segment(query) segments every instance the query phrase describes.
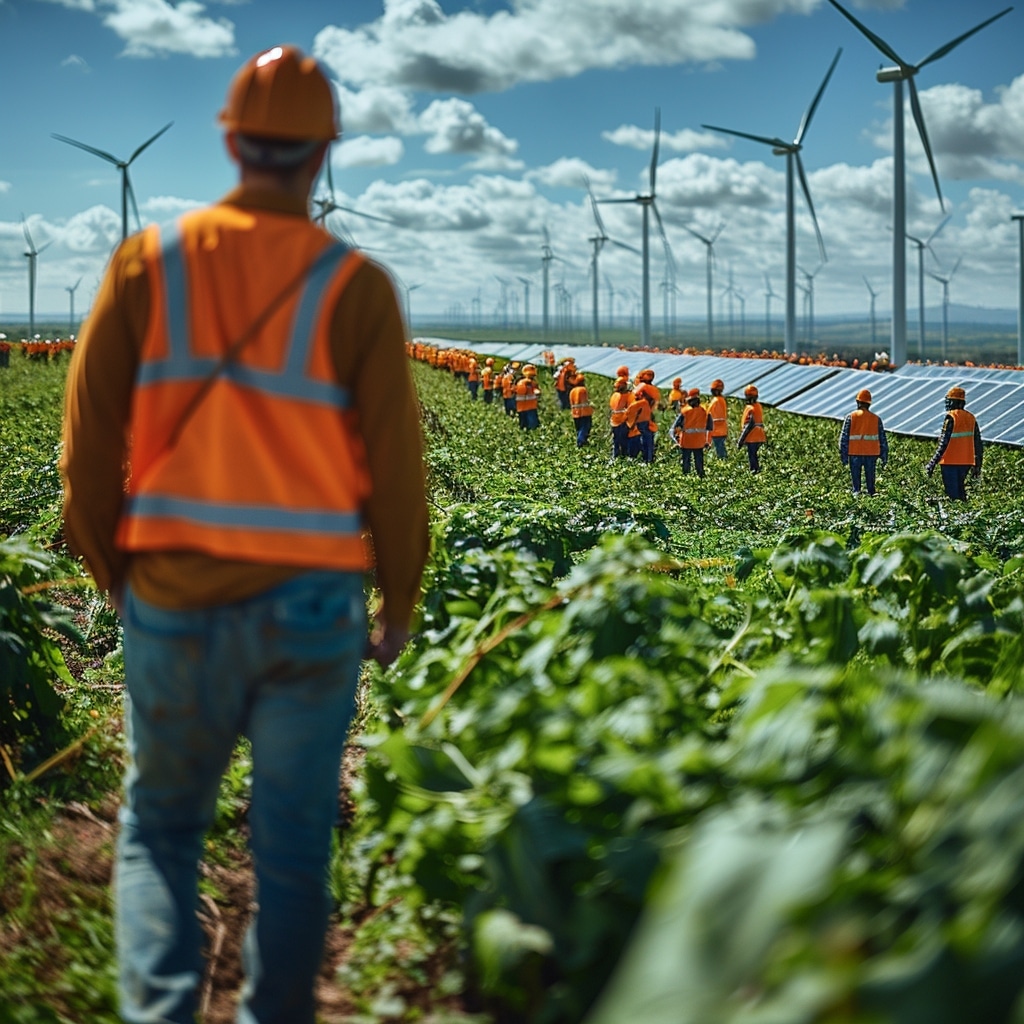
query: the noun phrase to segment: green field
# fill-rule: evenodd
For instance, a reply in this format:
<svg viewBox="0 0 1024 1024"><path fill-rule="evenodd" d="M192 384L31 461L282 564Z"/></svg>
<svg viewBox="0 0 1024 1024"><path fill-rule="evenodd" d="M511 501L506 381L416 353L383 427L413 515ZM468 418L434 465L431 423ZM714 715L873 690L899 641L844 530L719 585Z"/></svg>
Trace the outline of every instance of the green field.
<svg viewBox="0 0 1024 1024"><path fill-rule="evenodd" d="M853 499L837 453L837 425L767 410L763 474L752 478L740 453L710 462L705 480L685 476L664 447L653 465L610 463L601 425L583 450L546 386L539 430L525 433L495 408L474 402L449 374L416 364L433 510L433 547L415 639L388 673L371 672L350 784L351 824L340 839L332 883L346 952L337 980L350 1009L323 1019L546 1024L841 1022L896 1024L1024 1021L1024 700L1024 470L1018 450L992 447L967 504L949 503L923 469L934 445L896 437L875 499ZM0 1022L113 1021L111 939L103 888L71 886L59 912L84 922L75 938L26 863L51 863L53 843L71 806L102 816L116 788L120 670L116 626L84 589L66 584L77 568L60 553L59 484L54 470L63 368L28 363L0 374L0 669L46 678L63 705L30 728L16 692L0 708L6 829L0 837L0 956ZM245 749L226 782L210 855L216 865L232 860L245 837ZM64 621L39 583L64 578L56 603L72 607L77 644L52 631ZM50 752L63 750L98 722L105 725L50 771L27 778ZM590 379L592 397L603 410L611 382ZM209 893L227 915L231 899L223 886ZM734 437L740 407L729 407Z"/></svg>

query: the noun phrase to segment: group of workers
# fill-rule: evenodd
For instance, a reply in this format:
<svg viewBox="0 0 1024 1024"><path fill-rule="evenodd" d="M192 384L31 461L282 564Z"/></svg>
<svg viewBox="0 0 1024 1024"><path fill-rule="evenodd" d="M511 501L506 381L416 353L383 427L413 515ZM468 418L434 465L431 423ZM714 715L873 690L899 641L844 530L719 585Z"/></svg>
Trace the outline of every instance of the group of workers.
<svg viewBox="0 0 1024 1024"><path fill-rule="evenodd" d="M682 389L682 378L675 378L666 398L654 383L655 371L644 368L631 379L627 365L618 367L608 405L612 459L631 458L653 463L658 430L657 413L667 411L676 415L668 432L684 474L705 475L705 452L713 450L718 459L727 459L728 422L723 380L715 379L710 386L711 399L704 405L699 388ZM507 415L518 417L522 430L539 427L538 374L536 365L511 360L497 370L494 357L486 357L481 366L474 352L466 350L441 350L417 341L409 344L410 356L449 370L464 381L472 399L491 404L499 398ZM975 417L965 409L966 395L963 387L952 387L946 395L944 419L937 450L925 468L930 477L939 466L947 497L965 501L967 475L980 476L983 453L982 438ZM839 453L842 464L849 469L853 496L876 495L877 470L888 465L888 443L881 418L871 410L871 391L862 388L855 396L856 409L844 418L839 439ZM555 392L560 408L571 413L578 448L587 444L593 427L594 407L586 387L586 378L570 356L551 368ZM750 471L755 474L761 471L760 450L767 438L758 389L753 383L745 388L737 448L745 449Z"/></svg>
<svg viewBox="0 0 1024 1024"><path fill-rule="evenodd" d="M19 353L22 357L38 361L52 361L58 358L63 354L74 350L75 338L50 340L29 340L23 339L19 342L7 339L5 335L0 334L0 368L5 368L9 366L12 352Z"/></svg>

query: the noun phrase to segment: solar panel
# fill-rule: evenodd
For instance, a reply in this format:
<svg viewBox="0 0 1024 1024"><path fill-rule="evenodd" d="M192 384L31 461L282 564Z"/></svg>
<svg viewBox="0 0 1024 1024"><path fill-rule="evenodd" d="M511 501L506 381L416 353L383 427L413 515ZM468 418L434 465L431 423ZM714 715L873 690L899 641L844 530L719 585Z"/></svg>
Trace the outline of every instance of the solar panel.
<svg viewBox="0 0 1024 1024"><path fill-rule="evenodd" d="M802 365L780 362L764 375L756 378L760 401L764 404L777 406L781 403L836 373L836 368L820 365ZM740 387L729 393L734 397L741 397L744 388Z"/></svg>
<svg viewBox="0 0 1024 1024"><path fill-rule="evenodd" d="M779 409L800 414L841 420L855 408L855 395L863 387L873 388L875 375L866 371L838 368L833 375L791 398L779 403Z"/></svg>

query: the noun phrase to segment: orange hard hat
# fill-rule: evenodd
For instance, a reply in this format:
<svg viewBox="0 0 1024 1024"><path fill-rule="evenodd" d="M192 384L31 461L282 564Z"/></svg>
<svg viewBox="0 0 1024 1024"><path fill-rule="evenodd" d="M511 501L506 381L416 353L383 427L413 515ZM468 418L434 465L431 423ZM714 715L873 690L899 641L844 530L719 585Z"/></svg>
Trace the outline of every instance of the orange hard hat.
<svg viewBox="0 0 1024 1024"><path fill-rule="evenodd" d="M724 390L724 383L721 379L717 379L712 381L710 387L710 391L719 390Z"/></svg>
<svg viewBox="0 0 1024 1024"><path fill-rule="evenodd" d="M870 404L872 400L871 392L867 389L861 389L856 396L856 401L861 403Z"/></svg>
<svg viewBox="0 0 1024 1024"><path fill-rule="evenodd" d="M495 361L493 357L488 357L485 361L485 365L490 366L494 365Z"/></svg>
<svg viewBox="0 0 1024 1024"><path fill-rule="evenodd" d="M532 364L528 364L523 367L523 374L529 376L535 376L537 372L536 367Z"/></svg>
<svg viewBox="0 0 1024 1024"><path fill-rule="evenodd" d="M751 397L756 398L759 394L757 386L751 384L746 387L743 394L747 397Z"/></svg>
<svg viewBox="0 0 1024 1024"><path fill-rule="evenodd" d="M690 388L687 393L687 398L690 399L696 398L700 399L700 392L699 388Z"/></svg>
<svg viewBox="0 0 1024 1024"><path fill-rule="evenodd" d="M966 399L966 394L964 389L959 386L955 386L950 388L946 395L946 399L965 401Z"/></svg>
<svg viewBox="0 0 1024 1024"><path fill-rule="evenodd" d="M629 374L628 366L619 366L616 371L616 377L624 377L628 378Z"/></svg>
<svg viewBox="0 0 1024 1024"><path fill-rule="evenodd" d="M678 390L681 386L683 380L679 377L673 379L672 386Z"/></svg>
<svg viewBox="0 0 1024 1024"><path fill-rule="evenodd" d="M637 376L639 380L649 383L654 381L655 377L655 373L653 369L644 369L639 372Z"/></svg>
<svg viewBox="0 0 1024 1024"><path fill-rule="evenodd" d="M328 141L339 137L340 125L332 86L317 61L293 45L274 47L250 58L235 75L230 85L225 105L217 118L225 128L243 135L293 141Z"/></svg>

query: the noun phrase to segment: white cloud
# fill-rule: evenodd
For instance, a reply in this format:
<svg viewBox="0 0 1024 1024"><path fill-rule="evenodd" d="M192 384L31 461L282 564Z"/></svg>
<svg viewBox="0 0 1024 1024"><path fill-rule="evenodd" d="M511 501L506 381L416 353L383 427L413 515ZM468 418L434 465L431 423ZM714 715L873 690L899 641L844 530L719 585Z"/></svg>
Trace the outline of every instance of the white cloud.
<svg viewBox="0 0 1024 1024"><path fill-rule="evenodd" d="M140 211L157 219L167 219L189 210L200 208L207 204L200 201L171 196L155 196L147 199L144 203L140 204Z"/></svg>
<svg viewBox="0 0 1024 1024"><path fill-rule="evenodd" d="M335 147L334 165L342 168L361 167L388 166L396 164L401 160L404 154L404 147L400 138L392 137L376 138L364 135L349 139L345 139Z"/></svg>
<svg viewBox="0 0 1024 1024"><path fill-rule="evenodd" d="M727 147L727 142L720 136L710 132L700 132L690 129L684 129L673 133L661 132L659 144L662 148L677 152L689 152L706 149L719 149ZM622 125L613 130L603 132L601 137L615 145L651 152L653 148L655 135L654 129L646 129L633 125Z"/></svg>
<svg viewBox="0 0 1024 1024"><path fill-rule="evenodd" d="M528 172L525 176L528 180L534 180L547 187L585 188L585 181L589 180L592 189L596 191L607 191L614 187L616 175L613 171L595 169L586 162L578 158L563 157L551 164Z"/></svg>
<svg viewBox="0 0 1024 1024"><path fill-rule="evenodd" d="M61 62L61 67L70 67L85 73L89 73L91 69L85 59L76 54L71 54Z"/></svg>
<svg viewBox="0 0 1024 1024"><path fill-rule="evenodd" d="M180 53L197 57L220 57L236 53L233 22L223 18L212 19L203 15L206 6L193 0L181 0L176 4L163 0L46 0L71 9L97 14L126 44L123 55L146 58L171 53Z"/></svg>
<svg viewBox="0 0 1024 1024"><path fill-rule="evenodd" d="M11 183L6 181L0 180L0 193L4 193L8 192L12 188Z"/></svg>
<svg viewBox="0 0 1024 1024"><path fill-rule="evenodd" d="M355 92L339 85L337 89L340 107L343 133L378 133L401 132L408 133L416 131L416 119L412 111L412 100L408 94L394 87L382 86L371 86Z"/></svg>
<svg viewBox="0 0 1024 1024"><path fill-rule="evenodd" d="M739 2L696 3L692 0L512 0L511 7L486 16L466 9L449 16L435 0L385 0L383 17L354 31L331 25L316 35L313 52L333 69L341 81L356 86L388 84L408 89L468 94L503 90L524 81L547 81L574 76L590 69L753 58L755 46L742 29L788 12L808 13L817 0L743 0Z"/></svg>
<svg viewBox="0 0 1024 1024"><path fill-rule="evenodd" d="M453 154L474 156L478 158L499 158L499 162L510 159L518 148L518 142L508 138L498 129L490 125L471 103L457 98L434 100L419 117L419 129L430 136L424 145L427 152L434 154Z"/></svg>
<svg viewBox="0 0 1024 1024"><path fill-rule="evenodd" d="M121 238L121 216L105 205L97 205L73 216L63 226L50 226L51 231L67 249L74 253L107 256L113 247Z"/></svg>

